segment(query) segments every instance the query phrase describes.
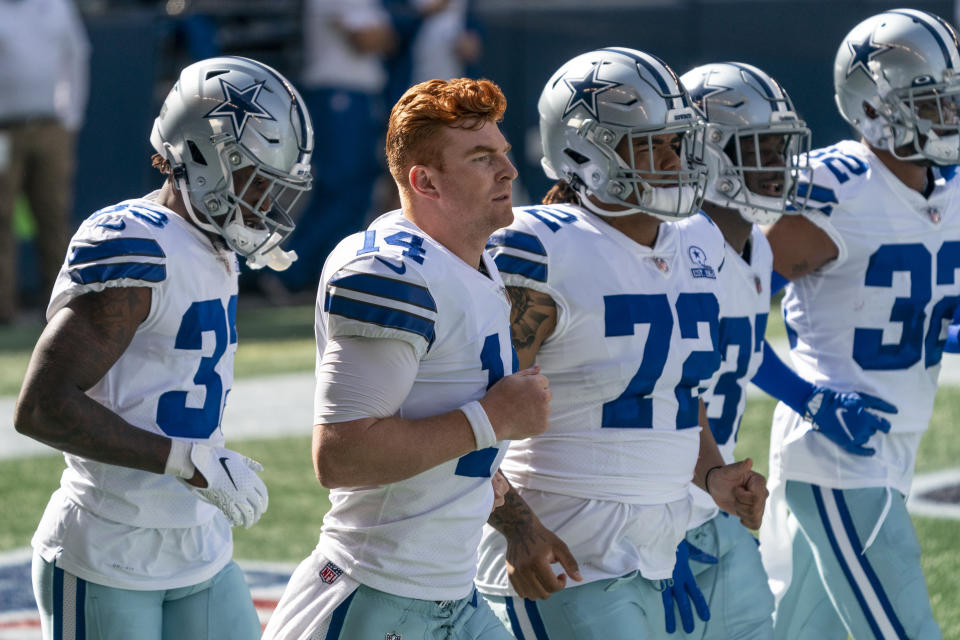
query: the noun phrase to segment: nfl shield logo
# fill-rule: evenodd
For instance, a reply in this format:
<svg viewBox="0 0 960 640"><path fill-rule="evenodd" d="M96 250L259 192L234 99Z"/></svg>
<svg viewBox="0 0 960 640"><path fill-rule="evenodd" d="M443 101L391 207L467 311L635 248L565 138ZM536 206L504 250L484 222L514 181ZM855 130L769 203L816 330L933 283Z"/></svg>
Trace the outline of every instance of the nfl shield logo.
<svg viewBox="0 0 960 640"><path fill-rule="evenodd" d="M342 569L337 566L332 562L328 562L320 571L319 575L322 581L328 584L331 584L342 575Z"/></svg>
<svg viewBox="0 0 960 640"><path fill-rule="evenodd" d="M402 640L401 635L396 633L389 632L385 634L385 640Z"/></svg>

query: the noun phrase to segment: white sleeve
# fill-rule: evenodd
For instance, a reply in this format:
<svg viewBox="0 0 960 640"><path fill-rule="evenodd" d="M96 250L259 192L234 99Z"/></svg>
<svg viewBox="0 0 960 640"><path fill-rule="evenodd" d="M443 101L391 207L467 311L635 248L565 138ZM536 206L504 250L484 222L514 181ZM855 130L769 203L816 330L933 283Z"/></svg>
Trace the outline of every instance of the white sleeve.
<svg viewBox="0 0 960 640"><path fill-rule="evenodd" d="M409 342L399 339L344 336L332 338L327 343L317 368L314 410L314 424L343 422L371 417L383 418L395 415L411 390L419 368L419 361L415 349Z"/></svg>

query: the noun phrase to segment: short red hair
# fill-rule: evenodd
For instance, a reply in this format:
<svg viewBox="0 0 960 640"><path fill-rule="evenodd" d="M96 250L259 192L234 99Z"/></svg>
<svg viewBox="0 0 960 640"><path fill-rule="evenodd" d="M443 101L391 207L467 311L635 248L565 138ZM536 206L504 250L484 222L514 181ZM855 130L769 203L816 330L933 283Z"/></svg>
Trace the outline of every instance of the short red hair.
<svg viewBox="0 0 960 640"><path fill-rule="evenodd" d="M442 138L437 134L445 127L478 129L488 122L501 122L506 108L506 99L498 86L489 80L481 79L456 78L446 81L436 79L420 83L407 90L392 109L386 139L386 155L389 170L401 189L409 187L407 174L411 165L422 164L441 168Z"/></svg>

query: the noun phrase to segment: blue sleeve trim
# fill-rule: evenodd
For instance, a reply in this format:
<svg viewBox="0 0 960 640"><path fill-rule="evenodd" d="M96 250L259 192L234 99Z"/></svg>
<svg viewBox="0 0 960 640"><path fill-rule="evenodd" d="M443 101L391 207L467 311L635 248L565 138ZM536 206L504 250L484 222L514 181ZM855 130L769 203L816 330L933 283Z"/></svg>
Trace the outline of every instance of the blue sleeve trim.
<svg viewBox="0 0 960 640"><path fill-rule="evenodd" d="M771 274L771 283L770 281L771 296L775 295L783 289L790 281L774 269Z"/></svg>
<svg viewBox="0 0 960 640"><path fill-rule="evenodd" d="M459 459L455 472L456 475L470 477L492 477L492 465L499 451L497 447L488 447L488 448L477 450L467 454Z"/></svg>
<svg viewBox="0 0 960 640"><path fill-rule="evenodd" d="M68 264L73 265L94 262L102 259L126 256L141 256L161 258L166 257L159 244L152 239L140 238L117 238L107 240L87 246L75 246L68 256Z"/></svg>
<svg viewBox="0 0 960 640"><path fill-rule="evenodd" d="M767 341L763 343L763 358L759 369L751 381L762 390L777 399L785 403L798 413L804 414L806 401L816 387L798 375L778 357Z"/></svg>
<svg viewBox="0 0 960 640"><path fill-rule="evenodd" d="M515 274L524 276L530 279L546 283L548 270L547 265L517 257L504 254L500 254L495 257L495 263L501 272Z"/></svg>
<svg viewBox="0 0 960 640"><path fill-rule="evenodd" d="M127 278L149 282L160 282L166 279L166 270L164 265L141 263L114 263L110 264L100 264L82 268L71 269L67 272L73 282L84 285L95 283L99 283Z"/></svg>
<svg viewBox="0 0 960 640"><path fill-rule="evenodd" d="M395 309L389 308L328 293L325 298L325 310L331 314L384 327L406 331L423 337L431 345L435 338L435 324L433 320Z"/></svg>
<svg viewBox="0 0 960 640"><path fill-rule="evenodd" d="M434 299L427 288L408 282L371 274L353 274L330 280L330 286L337 287L390 299L420 307L432 311L438 310Z"/></svg>
<svg viewBox="0 0 960 640"><path fill-rule="evenodd" d="M486 246L488 249L500 246L521 250L543 256L547 255L545 248L540 240L535 235L509 229L503 229L494 233L489 239Z"/></svg>

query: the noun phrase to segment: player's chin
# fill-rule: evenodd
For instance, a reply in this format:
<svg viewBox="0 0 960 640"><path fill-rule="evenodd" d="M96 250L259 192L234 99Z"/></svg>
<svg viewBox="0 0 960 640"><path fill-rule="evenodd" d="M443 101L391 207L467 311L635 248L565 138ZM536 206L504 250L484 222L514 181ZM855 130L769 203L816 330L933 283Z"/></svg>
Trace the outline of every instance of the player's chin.
<svg viewBox="0 0 960 640"><path fill-rule="evenodd" d="M511 196L509 195L493 200L491 210L491 223L496 225L496 229L508 226L514 221L513 205Z"/></svg>

